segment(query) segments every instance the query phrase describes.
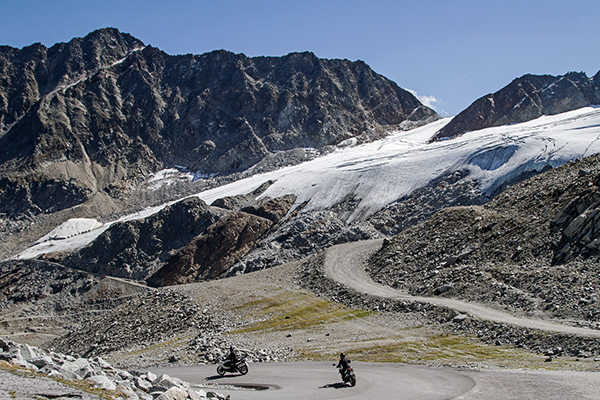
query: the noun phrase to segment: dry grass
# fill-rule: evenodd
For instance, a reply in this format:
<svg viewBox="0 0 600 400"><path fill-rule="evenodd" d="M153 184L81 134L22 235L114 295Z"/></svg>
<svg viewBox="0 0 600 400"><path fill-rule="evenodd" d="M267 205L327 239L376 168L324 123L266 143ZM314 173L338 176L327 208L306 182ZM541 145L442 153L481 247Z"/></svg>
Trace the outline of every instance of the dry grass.
<svg viewBox="0 0 600 400"><path fill-rule="evenodd" d="M51 377L31 371L23 367L3 361L0 361L0 369L4 370L21 377L33 379L42 379L40 378L52 379L63 384L63 385L91 394L95 395L107 400L113 400L127 398L127 396L122 392L97 388L90 382L84 380L74 381L67 380L55 377Z"/></svg>

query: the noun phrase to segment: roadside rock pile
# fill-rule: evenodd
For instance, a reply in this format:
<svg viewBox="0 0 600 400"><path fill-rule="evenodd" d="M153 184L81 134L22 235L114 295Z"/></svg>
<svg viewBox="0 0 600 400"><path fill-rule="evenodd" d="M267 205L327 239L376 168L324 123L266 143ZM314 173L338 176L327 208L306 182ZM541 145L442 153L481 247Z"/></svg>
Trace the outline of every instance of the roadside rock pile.
<svg viewBox="0 0 600 400"><path fill-rule="evenodd" d="M197 355L197 363L204 364L219 362L227 356L226 350L233 346L239 354L250 362L276 362L287 361L292 355L294 351L290 348L280 348L276 347L255 349L252 344L242 339L230 337L226 335L210 335L200 334L189 342L187 351Z"/></svg>
<svg viewBox="0 0 600 400"><path fill-rule="evenodd" d="M129 302L103 315L91 318L78 330L72 332L56 340L49 345L56 350L70 354L74 353L89 357L99 356L118 350L146 347L165 341L192 329L196 329L205 332L219 332L229 325L215 320L212 314L204 313L202 308L185 295L177 291L164 289L131 298Z"/></svg>
<svg viewBox="0 0 600 400"><path fill-rule="evenodd" d="M157 376L151 372L140 373L127 371L116 368L98 356L92 359L70 356L53 352L46 352L36 347L0 340L0 360L14 364L53 378L57 378L69 381L84 380L98 388L107 390L109 394L132 400L186 400L197 400L213 398L226 400L225 396L214 392L192 389L189 383L165 374Z"/></svg>

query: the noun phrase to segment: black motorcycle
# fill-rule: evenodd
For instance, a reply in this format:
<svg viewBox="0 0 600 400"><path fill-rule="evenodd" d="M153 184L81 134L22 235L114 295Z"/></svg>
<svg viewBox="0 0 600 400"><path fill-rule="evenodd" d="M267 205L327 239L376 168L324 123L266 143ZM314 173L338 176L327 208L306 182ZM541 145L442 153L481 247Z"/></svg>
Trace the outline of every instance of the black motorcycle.
<svg viewBox="0 0 600 400"><path fill-rule="evenodd" d="M345 371L341 370L344 369L340 367L339 370L340 374L342 377L344 383L350 384L351 387L354 387L356 384L356 376L354 372L352 367L348 367ZM332 365L336 366L336 363Z"/></svg>
<svg viewBox="0 0 600 400"><path fill-rule="evenodd" d="M223 361L218 364L217 369L217 373L222 376L224 376L226 372L234 373L238 372L242 375L246 375L248 372L248 366L246 358L244 358L239 360L234 364L230 362Z"/></svg>

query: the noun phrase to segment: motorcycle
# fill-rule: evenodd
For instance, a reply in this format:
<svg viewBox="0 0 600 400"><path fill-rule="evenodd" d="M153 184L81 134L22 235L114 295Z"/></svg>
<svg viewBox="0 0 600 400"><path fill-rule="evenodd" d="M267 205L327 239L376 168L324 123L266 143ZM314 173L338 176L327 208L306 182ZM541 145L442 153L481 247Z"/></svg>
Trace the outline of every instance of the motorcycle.
<svg viewBox="0 0 600 400"><path fill-rule="evenodd" d="M354 387L356 384L356 376L354 372L352 367L347 367L346 371L342 371L343 368L339 367L339 372L342 377L344 383L350 384L351 387ZM336 366L336 363L332 365Z"/></svg>
<svg viewBox="0 0 600 400"><path fill-rule="evenodd" d="M242 375L246 375L248 372L248 366L246 358L239 359L234 365L231 363L226 363L225 360L220 362L217 367L217 372L220 376L224 376L226 372L234 373L238 372Z"/></svg>

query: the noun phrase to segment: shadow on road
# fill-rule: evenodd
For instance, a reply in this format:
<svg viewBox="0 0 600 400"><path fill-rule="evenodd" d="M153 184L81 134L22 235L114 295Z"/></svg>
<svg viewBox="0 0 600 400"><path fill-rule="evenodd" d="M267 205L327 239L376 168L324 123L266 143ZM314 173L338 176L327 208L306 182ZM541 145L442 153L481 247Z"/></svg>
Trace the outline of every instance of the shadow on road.
<svg viewBox="0 0 600 400"><path fill-rule="evenodd" d="M231 375L226 375L220 376L222 375L215 375L204 378L208 381L215 380L229 378L244 376L241 374L229 374Z"/></svg>
<svg viewBox="0 0 600 400"><path fill-rule="evenodd" d="M349 388L350 386L345 383L339 382L331 384L330 384L319 387L319 389L326 388L331 388L338 389L345 388Z"/></svg>

